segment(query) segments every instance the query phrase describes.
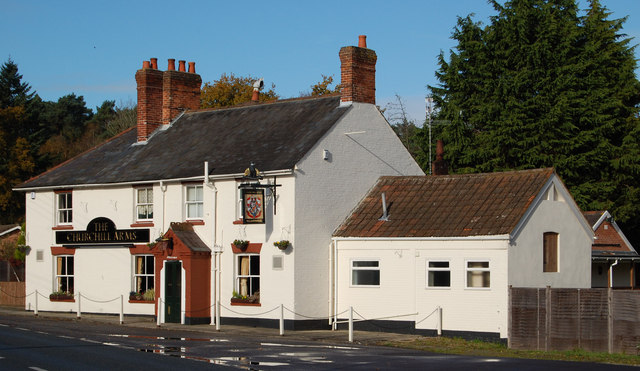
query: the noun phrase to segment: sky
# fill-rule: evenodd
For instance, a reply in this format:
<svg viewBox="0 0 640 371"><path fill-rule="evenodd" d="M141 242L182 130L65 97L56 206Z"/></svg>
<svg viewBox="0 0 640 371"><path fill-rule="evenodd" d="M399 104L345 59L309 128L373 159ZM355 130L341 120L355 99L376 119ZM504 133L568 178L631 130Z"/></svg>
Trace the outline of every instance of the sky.
<svg viewBox="0 0 640 371"><path fill-rule="evenodd" d="M377 104L383 108L400 96L411 119L420 125L425 119L425 98L428 94L427 85L436 85L437 57L441 51L447 52L456 45L450 38L458 17L474 13L474 20L489 24L489 16L497 14L485 0L390 0L256 1L204 1L120 0L102 1L0 0L0 64L12 58L24 79L43 100L52 101L71 93L84 97L88 107L94 110L105 100L114 100L117 106L135 105L136 97L135 71L142 67L142 61L156 57L161 70L167 70L167 59L194 61L204 83L216 81L223 73L264 78L266 86L273 84L281 98L292 98L306 92L325 75L340 79L339 48L358 44L358 35L366 35L368 48L375 50L378 58L376 68ZM622 32L633 38L632 45L640 43L640 0L600 0L612 13L610 20L628 16Z"/></svg>

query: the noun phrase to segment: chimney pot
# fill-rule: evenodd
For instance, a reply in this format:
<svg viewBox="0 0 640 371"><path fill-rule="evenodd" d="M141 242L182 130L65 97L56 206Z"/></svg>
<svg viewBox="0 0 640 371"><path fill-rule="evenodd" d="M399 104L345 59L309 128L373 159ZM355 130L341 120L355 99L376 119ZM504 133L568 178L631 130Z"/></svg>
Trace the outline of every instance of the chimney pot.
<svg viewBox="0 0 640 371"><path fill-rule="evenodd" d="M157 62L157 58L150 58L151 68L153 69L157 69L158 67Z"/></svg>
<svg viewBox="0 0 640 371"><path fill-rule="evenodd" d="M145 60L144 62L143 60L143 64L142 68L144 69L146 69L150 68L150 62Z"/></svg>
<svg viewBox="0 0 640 371"><path fill-rule="evenodd" d="M359 35L359 40L358 47L365 48L367 48L366 39L366 35Z"/></svg>
<svg viewBox="0 0 640 371"><path fill-rule="evenodd" d="M189 63L189 68L188 72L191 73L196 73L195 66L195 62L189 62L188 65Z"/></svg>
<svg viewBox="0 0 640 371"><path fill-rule="evenodd" d="M168 71L174 71L175 69L175 59L168 59Z"/></svg>
<svg viewBox="0 0 640 371"><path fill-rule="evenodd" d="M180 60L179 63L179 71L184 72L186 72L185 65L186 62L184 60Z"/></svg>

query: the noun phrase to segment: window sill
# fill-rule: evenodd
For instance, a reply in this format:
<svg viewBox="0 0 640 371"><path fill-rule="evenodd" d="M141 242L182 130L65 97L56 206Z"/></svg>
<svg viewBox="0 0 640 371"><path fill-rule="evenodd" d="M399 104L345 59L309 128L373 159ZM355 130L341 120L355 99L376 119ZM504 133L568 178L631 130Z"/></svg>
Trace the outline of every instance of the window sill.
<svg viewBox="0 0 640 371"><path fill-rule="evenodd" d="M69 302L74 303L75 301L75 299L58 299L50 298L49 300L52 302Z"/></svg>
<svg viewBox="0 0 640 371"><path fill-rule="evenodd" d="M151 301L143 300L135 300L129 299L128 302L131 303L149 304L154 304L155 302L155 300Z"/></svg>
<svg viewBox="0 0 640 371"><path fill-rule="evenodd" d="M52 227L52 230L69 230L73 229L73 226L71 225L60 225Z"/></svg>
<svg viewBox="0 0 640 371"><path fill-rule="evenodd" d="M154 223L150 221L148 222L141 221L139 222L135 222L129 226L133 228L140 227L154 227Z"/></svg>
<svg viewBox="0 0 640 371"><path fill-rule="evenodd" d="M205 222L202 220L187 220L186 223L188 223L192 225L205 225Z"/></svg>
<svg viewBox="0 0 640 371"><path fill-rule="evenodd" d="M232 222L234 223L232 224L236 225L240 224L244 224L243 219L238 219Z"/></svg>
<svg viewBox="0 0 640 371"><path fill-rule="evenodd" d="M243 299L231 299L231 301L230 305L235 306L255 306L259 307L262 305L259 303L252 302L241 300Z"/></svg>

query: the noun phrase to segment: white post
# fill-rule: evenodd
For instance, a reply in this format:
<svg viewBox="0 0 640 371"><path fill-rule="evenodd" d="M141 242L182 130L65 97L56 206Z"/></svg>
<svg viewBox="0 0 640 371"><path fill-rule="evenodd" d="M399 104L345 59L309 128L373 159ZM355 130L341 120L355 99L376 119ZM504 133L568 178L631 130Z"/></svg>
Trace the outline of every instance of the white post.
<svg viewBox="0 0 640 371"><path fill-rule="evenodd" d="M284 334L284 315L283 304L280 304L280 321L279 319L280 336L283 336Z"/></svg>
<svg viewBox="0 0 640 371"><path fill-rule="evenodd" d="M157 327L160 327L161 325L162 304L162 300L160 297L158 300L158 306L156 311L157 313Z"/></svg>
<svg viewBox="0 0 640 371"><path fill-rule="evenodd" d="M120 324L123 324L124 322L123 304L123 296L121 293L120 297L121 301L120 299L121 304L120 309Z"/></svg>
<svg viewBox="0 0 640 371"><path fill-rule="evenodd" d="M437 335L440 336L442 335L442 309L439 305L437 308Z"/></svg>
<svg viewBox="0 0 640 371"><path fill-rule="evenodd" d="M37 316L38 316L38 292L39 291L35 290L35 306L34 315Z"/></svg>
<svg viewBox="0 0 640 371"><path fill-rule="evenodd" d="M216 305L216 331L220 331L220 302L221 301L217 300Z"/></svg>
<svg viewBox="0 0 640 371"><path fill-rule="evenodd" d="M348 328L349 333L348 338L349 336L349 340L348 340L351 344L353 341L353 308L354 307L350 306L349 313L349 321L348 325L349 329Z"/></svg>
<svg viewBox="0 0 640 371"><path fill-rule="evenodd" d="M77 295L78 299L77 314L77 318L80 319L81 317L81 294L79 291Z"/></svg>

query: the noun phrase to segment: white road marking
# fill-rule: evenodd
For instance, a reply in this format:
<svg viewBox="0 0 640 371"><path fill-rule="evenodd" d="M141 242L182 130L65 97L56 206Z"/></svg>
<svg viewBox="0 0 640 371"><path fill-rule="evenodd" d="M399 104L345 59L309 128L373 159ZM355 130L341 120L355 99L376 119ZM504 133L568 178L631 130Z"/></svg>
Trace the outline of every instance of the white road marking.
<svg viewBox="0 0 640 371"><path fill-rule="evenodd" d="M49 371L46 369L41 368L33 366L31 367L29 367L29 369L37 371Z"/></svg>

